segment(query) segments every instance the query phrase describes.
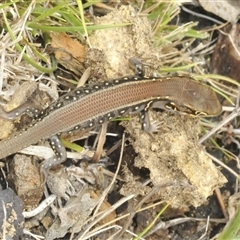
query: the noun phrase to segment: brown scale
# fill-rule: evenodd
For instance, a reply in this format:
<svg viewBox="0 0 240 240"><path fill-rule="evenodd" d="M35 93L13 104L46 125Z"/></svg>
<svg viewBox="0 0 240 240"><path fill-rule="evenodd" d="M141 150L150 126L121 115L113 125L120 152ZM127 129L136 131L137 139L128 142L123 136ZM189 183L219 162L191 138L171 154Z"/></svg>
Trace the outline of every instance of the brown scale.
<svg viewBox="0 0 240 240"><path fill-rule="evenodd" d="M117 116L141 112L142 116L143 122L148 120L145 113L149 108L159 108L167 110L179 110L187 113L208 116L215 116L221 114L222 108L215 93L210 87L197 82L189 77L178 76L167 78L151 78L137 76L139 77L127 77L106 82L92 84L85 87L81 87L61 97L46 109L38 113L34 113L37 118L25 131L16 133L13 137L0 142L0 159L18 151L25 147L36 143L42 139L46 139L59 133L73 130L77 127L79 129L86 128L101 124L101 122ZM144 124L144 129L149 132L156 130L156 128L151 128L151 124L148 122ZM8 113L0 112L0 116L6 118Z"/></svg>

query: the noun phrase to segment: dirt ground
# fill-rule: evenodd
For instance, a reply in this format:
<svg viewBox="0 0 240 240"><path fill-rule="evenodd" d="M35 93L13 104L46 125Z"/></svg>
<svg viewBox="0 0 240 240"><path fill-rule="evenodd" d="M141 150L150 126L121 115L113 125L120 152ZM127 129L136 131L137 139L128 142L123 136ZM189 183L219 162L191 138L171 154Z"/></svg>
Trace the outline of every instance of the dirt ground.
<svg viewBox="0 0 240 240"><path fill-rule="evenodd" d="M96 133L89 134L89 130L66 137L85 147L80 154L69 150L67 161L50 169L46 183L40 169L42 158L48 157L49 147L47 140L43 140L38 144L8 157L2 164L0 198L5 204L0 206L2 233L15 239L40 239L42 235L46 240L57 239L131 239L139 235L153 222L153 226L143 236L135 239L177 239L210 239L222 230L227 221L227 217L220 204L217 195L220 188L223 204L228 205L229 198L235 191L236 178L224 168L213 161L209 154L223 162L227 159L222 151L214 145L213 141L238 155L237 144L229 140L230 133L219 133L200 145L199 140L204 134L203 120L198 117L171 111L149 110L151 122L158 123L158 133L150 134L143 131L138 115L108 123L107 134L100 161L94 162L90 160L96 150L97 133L99 129L90 129ZM168 50L180 48L179 46L160 48L153 43L152 25L146 17L138 14L132 6L126 5L117 8L106 15L94 19L96 24L103 25L125 23L132 23L126 26L95 31L88 37L92 47L81 48L77 40L70 40L68 34L57 33L51 34L54 44L47 50L55 53L59 67L55 74L43 80L45 84L49 78L54 77L61 85L61 95L74 85L70 82L61 83L61 78L69 78L62 68L68 69L75 77L79 75L88 67L92 68L89 82L100 82L107 79L115 79L134 74L128 63L129 58L136 56L146 61L146 75L153 75L165 65L163 58ZM5 109L9 111L29 100L43 108L54 100L55 91L45 93L46 85L40 86L34 82L24 82L17 90ZM7 138L11 132L20 130L32 120L27 115L14 122L0 119L1 127L0 132L1 138ZM209 120L209 124L216 125L226 116L222 115ZM237 173L238 169L234 161L226 161L227 165ZM186 14L179 14L180 20L185 22ZM70 51L62 51L68 45ZM36 214L32 213L33 209L40 211ZM165 212L158 215L166 207ZM170 76L164 73L162 77ZM74 53L74 57L68 58Z"/></svg>

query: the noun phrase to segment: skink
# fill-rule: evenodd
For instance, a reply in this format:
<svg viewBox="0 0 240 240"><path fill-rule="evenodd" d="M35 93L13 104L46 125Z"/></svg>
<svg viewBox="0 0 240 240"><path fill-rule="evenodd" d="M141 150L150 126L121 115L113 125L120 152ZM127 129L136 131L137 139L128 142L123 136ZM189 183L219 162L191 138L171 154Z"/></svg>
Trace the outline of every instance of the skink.
<svg viewBox="0 0 240 240"><path fill-rule="evenodd" d="M189 77L183 77L179 76L167 78L160 78L135 76L96 83L75 89L75 90L61 97L55 102L47 108L41 111L35 111L34 115L36 119L23 131L18 132L13 136L0 142L0 159L1 159L43 139L46 139L63 132L78 130L95 127L95 126L119 116L141 112L144 120L144 113L150 108L156 108L171 109L195 115L215 116L221 113L222 107L214 91L208 86L197 82ZM151 125L143 121L143 127L150 132L154 129ZM60 163L56 161L52 166L58 163Z"/></svg>

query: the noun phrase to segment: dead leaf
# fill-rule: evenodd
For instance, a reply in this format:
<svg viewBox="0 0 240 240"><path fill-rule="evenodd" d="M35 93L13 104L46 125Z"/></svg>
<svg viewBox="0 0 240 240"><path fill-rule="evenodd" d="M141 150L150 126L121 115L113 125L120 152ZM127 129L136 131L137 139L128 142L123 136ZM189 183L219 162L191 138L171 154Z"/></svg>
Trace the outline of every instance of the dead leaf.
<svg viewBox="0 0 240 240"><path fill-rule="evenodd" d="M70 37L65 33L51 33L50 36L52 40L51 42L51 46L48 47L48 52L53 53L54 53L56 58L58 62L59 63L67 69L73 72L79 76L81 73L79 66L84 62L86 55L85 47L78 41L77 40Z"/></svg>

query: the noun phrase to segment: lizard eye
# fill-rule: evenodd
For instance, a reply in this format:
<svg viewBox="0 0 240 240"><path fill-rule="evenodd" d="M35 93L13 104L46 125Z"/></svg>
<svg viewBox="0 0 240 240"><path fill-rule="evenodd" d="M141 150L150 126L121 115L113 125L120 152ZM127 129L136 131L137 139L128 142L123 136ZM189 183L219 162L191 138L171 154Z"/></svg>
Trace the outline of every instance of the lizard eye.
<svg viewBox="0 0 240 240"><path fill-rule="evenodd" d="M193 98L196 100L200 99L201 97L201 95L199 91L193 90L188 90L188 94Z"/></svg>

